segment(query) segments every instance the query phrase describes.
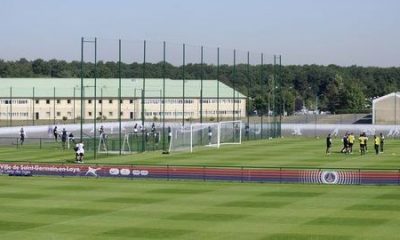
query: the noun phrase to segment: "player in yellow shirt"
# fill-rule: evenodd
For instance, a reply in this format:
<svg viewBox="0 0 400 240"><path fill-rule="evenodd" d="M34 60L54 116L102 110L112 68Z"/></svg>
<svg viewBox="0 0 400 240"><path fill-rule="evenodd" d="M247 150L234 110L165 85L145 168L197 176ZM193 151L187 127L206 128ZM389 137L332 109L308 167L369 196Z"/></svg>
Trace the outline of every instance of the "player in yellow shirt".
<svg viewBox="0 0 400 240"><path fill-rule="evenodd" d="M367 140L367 136L366 138L365 133L361 133L363 134L360 134L360 136L358 140L359 140L360 144L360 149L361 155L364 155L365 153L366 148L365 147Z"/></svg>
<svg viewBox="0 0 400 240"><path fill-rule="evenodd" d="M349 150L350 154L352 154L353 146L355 138L354 134L352 133L350 133L350 135L348 137Z"/></svg>
<svg viewBox="0 0 400 240"><path fill-rule="evenodd" d="M380 137L377 137L375 134L374 136L374 146L376 154L379 154L379 150L380 150L379 148L381 139L380 141Z"/></svg>

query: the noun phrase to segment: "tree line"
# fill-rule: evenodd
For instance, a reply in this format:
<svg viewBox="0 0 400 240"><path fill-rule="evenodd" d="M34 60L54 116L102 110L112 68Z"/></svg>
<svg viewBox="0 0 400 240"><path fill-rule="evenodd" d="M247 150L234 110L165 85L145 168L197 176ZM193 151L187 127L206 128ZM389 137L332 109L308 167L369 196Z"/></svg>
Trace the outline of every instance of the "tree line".
<svg viewBox="0 0 400 240"><path fill-rule="evenodd" d="M230 65L196 64L188 64L184 66L177 66L167 63L124 63L99 61L96 66L92 63L83 63L83 77L92 78L96 74L98 78L143 78L163 78L180 79L184 78L188 81L192 79L218 79L222 82L249 96L250 100L249 113L265 113L270 109L280 112L284 111L290 114L299 110L304 106L310 109L318 109L335 113L341 113L369 111L371 98L384 95L399 90L400 82L400 67L392 67L388 68L351 66L346 67L334 65L323 66L319 65L295 65L279 66L270 64L262 65L253 65L239 64L235 66ZM38 59L30 61L23 58L16 61L5 61L0 59L0 78L27 78L31 77L68 78L81 78L81 63L77 61L68 62L61 60L47 60Z"/></svg>

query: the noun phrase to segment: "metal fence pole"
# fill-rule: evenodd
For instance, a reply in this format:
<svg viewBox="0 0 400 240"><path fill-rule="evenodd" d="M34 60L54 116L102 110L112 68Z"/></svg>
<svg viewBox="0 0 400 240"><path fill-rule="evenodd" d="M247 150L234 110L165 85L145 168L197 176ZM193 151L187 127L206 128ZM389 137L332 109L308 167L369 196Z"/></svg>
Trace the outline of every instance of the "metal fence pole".
<svg viewBox="0 0 400 240"><path fill-rule="evenodd" d="M84 106L83 99L83 81L84 75L83 77L83 72L84 62L83 64L84 58L84 39L82 36L81 41L81 79L80 88L81 92L80 97L80 141L83 141L83 126L84 112L83 107Z"/></svg>
<svg viewBox="0 0 400 240"><path fill-rule="evenodd" d="M166 95L165 91L166 87L166 43L164 40L163 45L163 62L162 69L163 87L163 91L162 114L163 128L162 126L163 132L162 130L163 134L162 140L163 142L163 151L166 152L166 147L165 124L165 105Z"/></svg>
<svg viewBox="0 0 400 240"><path fill-rule="evenodd" d="M220 68L220 50L218 46L217 51L217 78L216 76L217 80L217 122L221 121L220 120L220 115L219 117L220 111L220 98L219 93L220 95L219 84Z"/></svg>
<svg viewBox="0 0 400 240"><path fill-rule="evenodd" d="M143 60L142 75L142 79L143 83L142 88L142 97L141 95L142 103L141 115L142 125L142 151L145 151L145 133L144 129L145 121L145 97L146 79L146 67L145 69L146 61L146 41L144 41L143 50Z"/></svg>
<svg viewBox="0 0 400 240"><path fill-rule="evenodd" d="M94 159L98 158L97 157L96 146L96 126L97 108L96 110L97 98L96 94L97 92L97 38L95 38L94 43L94 103L93 124L94 122L93 128L94 132L93 143Z"/></svg>
<svg viewBox="0 0 400 240"><path fill-rule="evenodd" d="M182 104L182 126L184 126L185 122L184 123L185 119L185 44L183 44L183 50L182 48L183 53L183 57L182 74L183 87Z"/></svg>

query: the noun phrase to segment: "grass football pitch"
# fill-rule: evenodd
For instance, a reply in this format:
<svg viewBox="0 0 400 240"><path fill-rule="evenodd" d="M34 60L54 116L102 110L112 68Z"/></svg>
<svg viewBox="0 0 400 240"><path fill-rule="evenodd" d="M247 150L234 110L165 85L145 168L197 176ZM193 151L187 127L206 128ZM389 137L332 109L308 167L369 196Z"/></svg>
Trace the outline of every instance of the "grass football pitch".
<svg viewBox="0 0 400 240"><path fill-rule="evenodd" d="M59 240L66 239L189 239L319 239L323 240L340 239L399 239L398 227L400 223L400 195L398 186L354 186L267 184L257 184L217 182L167 181L154 181L111 179L30 177L4 177L0 178L0 229L1 239L55 239Z"/></svg>
<svg viewBox="0 0 400 240"><path fill-rule="evenodd" d="M115 164L186 165L225 166L250 166L273 167L301 167L324 168L365 168L388 169L400 169L400 162L398 159L400 155L400 140L387 139L384 148L384 154L375 155L372 143L369 144L368 153L362 157L359 152L359 147L355 144L353 154L343 154L339 152L342 147L341 139L334 139L332 151L330 155L325 155L325 139L305 138L284 138L279 139L253 141L249 141L239 145L225 145L218 149L210 147L196 148L194 153L184 152L175 152L165 155L158 151L132 154L120 156L117 154L98 154L95 160L93 156L93 152L87 151L85 158L85 163ZM41 162L69 163L74 161L74 154L73 150L69 149L63 151L60 144L58 143L40 149L36 146L25 145L17 149L16 147L0 147L0 161L18 161Z"/></svg>
<svg viewBox="0 0 400 240"><path fill-rule="evenodd" d="M271 184L224 182L106 179L46 177L16 177L0 176L0 239L151 239L319 239L323 240L340 239L400 239L398 228L400 224L400 195L398 186L382 186L290 184ZM287 138L270 140L246 142L239 146L225 146L219 149L202 148L193 153L173 153L165 156L158 152L150 152L123 156L101 155L95 160L89 152L85 163L129 164L157 164L229 166L315 167L320 168L381 168L399 169L400 141L387 139L384 154L373 155L371 145L368 154L361 157L356 146L354 154L346 155L339 153L341 146L340 140L334 140L333 154L326 156L324 139L300 138ZM62 151L60 146L56 145L52 148L40 149L28 145L21 148L0 147L0 162L19 161L64 163L72 162L73 150Z"/></svg>

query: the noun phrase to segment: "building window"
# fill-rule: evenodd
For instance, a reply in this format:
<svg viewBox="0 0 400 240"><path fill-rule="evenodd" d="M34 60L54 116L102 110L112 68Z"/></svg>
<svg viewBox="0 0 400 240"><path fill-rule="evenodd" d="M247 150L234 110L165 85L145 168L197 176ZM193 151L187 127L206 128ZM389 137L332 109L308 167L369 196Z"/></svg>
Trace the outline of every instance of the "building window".
<svg viewBox="0 0 400 240"><path fill-rule="evenodd" d="M112 104L113 102L112 98L111 100L110 98L109 103Z"/></svg>
<svg viewBox="0 0 400 240"><path fill-rule="evenodd" d="M67 104L71 104L71 99L67 99Z"/></svg>
<svg viewBox="0 0 400 240"><path fill-rule="evenodd" d="M121 105L123 102L123 100L120 100Z"/></svg>
<svg viewBox="0 0 400 240"><path fill-rule="evenodd" d="M131 104L133 104L133 99L130 99L129 102Z"/></svg>
<svg viewBox="0 0 400 240"><path fill-rule="evenodd" d="M120 112L120 116L123 116L123 112Z"/></svg>
<svg viewBox="0 0 400 240"><path fill-rule="evenodd" d="M46 99L46 104L50 104L50 100L48 99Z"/></svg>
<svg viewBox="0 0 400 240"><path fill-rule="evenodd" d="M57 112L56 114L58 117L61 116L61 112Z"/></svg>
<svg viewBox="0 0 400 240"><path fill-rule="evenodd" d="M67 112L67 116L70 117L72 117L72 113L71 112Z"/></svg>
<svg viewBox="0 0 400 240"><path fill-rule="evenodd" d="M113 116L113 112L109 112L109 116Z"/></svg>
<svg viewBox="0 0 400 240"><path fill-rule="evenodd" d="M46 114L49 118L50 116L50 112L46 112Z"/></svg>
<svg viewBox="0 0 400 240"><path fill-rule="evenodd" d="M88 112L88 115L91 116L92 116L92 112Z"/></svg>
<svg viewBox="0 0 400 240"><path fill-rule="evenodd" d="M56 102L58 104L60 104L61 100L59 99L57 99Z"/></svg>
<svg viewBox="0 0 400 240"><path fill-rule="evenodd" d="M92 100L88 100L88 104L91 104L92 102Z"/></svg>
<svg viewBox="0 0 400 240"><path fill-rule="evenodd" d="M102 104L102 100L98 100L98 103L101 104Z"/></svg>
<svg viewBox="0 0 400 240"><path fill-rule="evenodd" d="M36 104L39 104L39 100L37 98L35 101Z"/></svg>
<svg viewBox="0 0 400 240"><path fill-rule="evenodd" d="M102 112L99 112L98 115L101 116L102 116Z"/></svg>

